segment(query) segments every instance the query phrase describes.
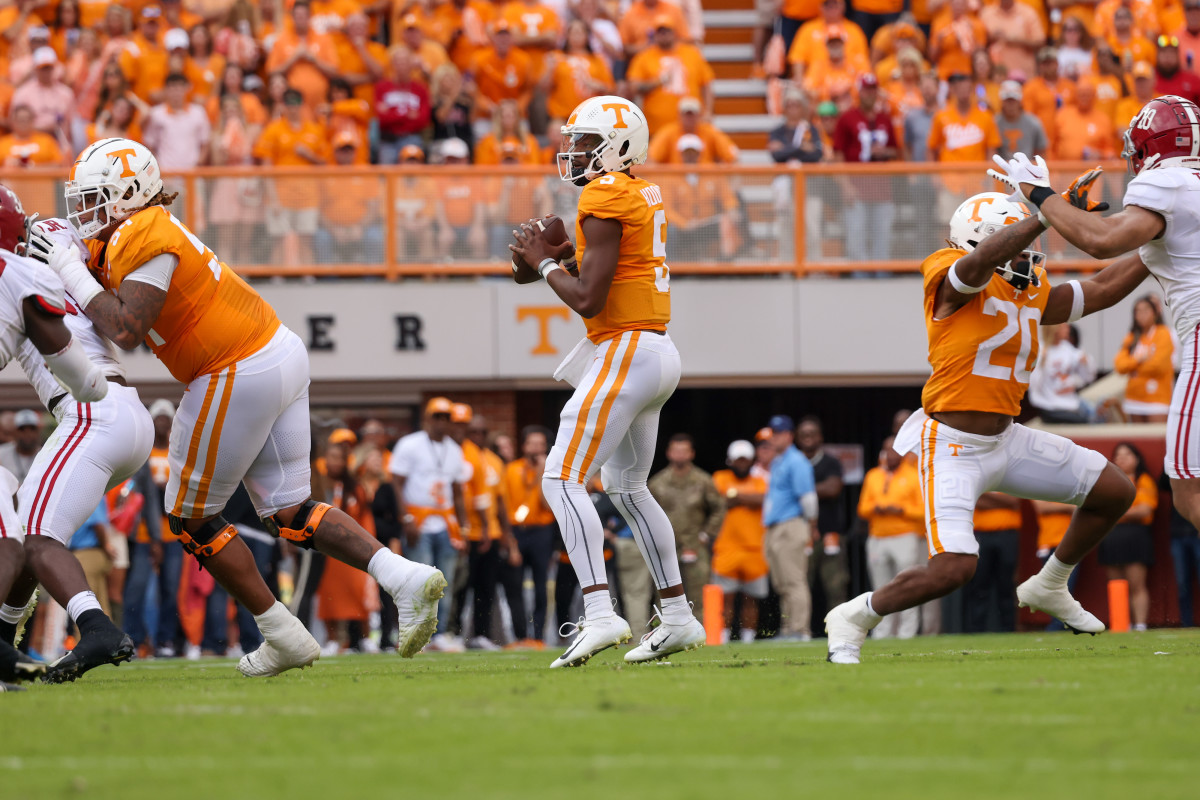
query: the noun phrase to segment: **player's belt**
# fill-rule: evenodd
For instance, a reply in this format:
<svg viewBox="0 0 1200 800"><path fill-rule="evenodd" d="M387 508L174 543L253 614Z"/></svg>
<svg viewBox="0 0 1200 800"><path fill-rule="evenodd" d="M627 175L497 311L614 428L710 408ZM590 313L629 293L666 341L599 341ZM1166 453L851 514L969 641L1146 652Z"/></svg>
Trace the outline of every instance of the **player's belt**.
<svg viewBox="0 0 1200 800"><path fill-rule="evenodd" d="M47 406L49 412L53 413L62 400L68 397L68 393L63 393L52 398L49 402ZM108 382L114 383L123 386L128 387L127 381L124 377L117 375L106 375L105 377Z"/></svg>

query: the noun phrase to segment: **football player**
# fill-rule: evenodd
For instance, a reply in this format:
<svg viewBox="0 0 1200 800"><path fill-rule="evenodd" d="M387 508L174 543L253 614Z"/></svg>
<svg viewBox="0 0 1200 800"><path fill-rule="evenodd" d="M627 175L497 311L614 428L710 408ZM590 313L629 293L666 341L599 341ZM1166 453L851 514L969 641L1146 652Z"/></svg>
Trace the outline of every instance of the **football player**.
<svg viewBox="0 0 1200 800"><path fill-rule="evenodd" d="M17 253L22 248L27 228L27 220L19 199L9 188L0 185L0 369L19 355L24 345L29 342L39 359L75 400L84 403L103 400L109 389L104 373L87 355L64 321L67 311L62 284L42 265ZM0 597L6 596L25 565L24 532L13 503L13 496L17 491L17 479L8 471L0 468ZM0 682L34 677L46 668L20 653L8 642L0 641Z"/></svg>
<svg viewBox="0 0 1200 800"><path fill-rule="evenodd" d="M1194 526L1200 524L1200 425L1194 425L1200 391L1200 370L1197 363L1200 340L1200 163L1200 107L1179 96L1165 95L1149 101L1128 125L1123 152L1132 178L1126 189L1123 210L1105 218L1089 215L1054 197L1045 163L1040 158L1033 164L1020 152L1009 162L998 160L1002 170L992 170L992 175L1008 183L1040 209L1040 215L1072 244L1096 258L1112 258L1134 250L1163 288L1183 350L1181 373L1174 387L1168 418L1165 469L1170 479L1175 506Z"/></svg>
<svg viewBox="0 0 1200 800"><path fill-rule="evenodd" d="M645 162L650 138L644 112L625 97L601 96L580 103L561 130L567 149L558 154L559 177L582 187L575 233L579 244L550 245L539 226L524 224L510 248L532 266L568 306L584 318L587 335L555 375L573 371L574 394L563 409L558 434L545 466L542 491L556 518L584 595L585 617L576 625L564 626L565 635L576 634L573 642L551 667L580 666L598 652L632 639L628 622L614 614L603 558L604 530L585 487L599 470L603 486L632 530L662 598L660 623L624 656L627 662L649 661L704 645L705 631L686 602L671 523L646 486L655 450L659 413L679 382L680 357L666 329L670 318L670 273L666 261L667 218L660 187L632 175L629 169ZM578 275L567 272L560 261L578 258Z"/></svg>
<svg viewBox="0 0 1200 800"><path fill-rule="evenodd" d="M861 647L869 631L886 616L944 596L967 583L975 572L979 547L974 535L973 516L979 496L997 490L1020 497L1069 503L1078 507L1060 546L1041 571L1017 588L1020 604L1043 610L1078 632L1098 633L1105 627L1070 595L1066 582L1076 564L1103 538L1134 500L1134 486L1103 456L1067 439L1014 422L1039 352L1038 325L1070 322L1114 304L1141 284L1149 274L1136 256L1119 260L1085 282L1073 281L1051 288L1043 267L1044 255L1029 248L1045 228L1027 207L995 192L976 195L960 205L950 220L949 247L935 252L922 263L925 318L933 373L923 389L923 407L912 414L896 434L894 448L899 454L917 453L930 555L927 564L907 569L885 585L833 608L826 617L829 662L859 664ZM1073 184L1068 195L1083 208L1100 208L1086 197L1100 171L1091 171Z"/></svg>
<svg viewBox="0 0 1200 800"><path fill-rule="evenodd" d="M146 147L132 140L113 138L92 143L76 160L64 189L69 223L88 244L85 255L75 245L47 239L37 245L98 330L122 348L132 348L144 341L187 390L173 421L169 453L170 475L164 500L170 526L184 548L254 615L265 642L241 659L237 668L246 676L268 676L313 663L321 653L315 638L274 597L256 568L252 553L220 513L242 480L268 530L302 548L313 548L371 574L395 599L400 617L398 642L401 655L410 658L428 642L436 624L436 609L447 582L437 569L411 562L386 549L342 511L311 499L307 353L301 339L281 324L273 309L167 209L176 196L165 191L156 159Z"/></svg>

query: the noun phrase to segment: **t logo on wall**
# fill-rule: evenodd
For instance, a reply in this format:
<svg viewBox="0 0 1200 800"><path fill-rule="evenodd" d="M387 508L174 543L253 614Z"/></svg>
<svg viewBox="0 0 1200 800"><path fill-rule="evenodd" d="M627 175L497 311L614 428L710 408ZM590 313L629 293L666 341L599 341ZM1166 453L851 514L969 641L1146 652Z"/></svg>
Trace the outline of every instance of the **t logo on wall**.
<svg viewBox="0 0 1200 800"><path fill-rule="evenodd" d="M537 343L530 352L530 355L557 355L560 351L552 344L550 336L550 323L552 319L557 318L567 321L571 320L569 310L563 306L518 306L516 310L516 318L518 323L524 322L526 319L533 318L537 320L539 331Z"/></svg>

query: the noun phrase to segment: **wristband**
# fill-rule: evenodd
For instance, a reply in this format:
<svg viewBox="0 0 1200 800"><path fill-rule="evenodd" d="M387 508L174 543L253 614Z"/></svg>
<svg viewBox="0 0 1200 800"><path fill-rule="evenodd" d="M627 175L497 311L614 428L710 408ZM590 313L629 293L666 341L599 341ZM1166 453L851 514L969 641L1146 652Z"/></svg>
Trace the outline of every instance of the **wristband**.
<svg viewBox="0 0 1200 800"><path fill-rule="evenodd" d="M1050 197L1056 194L1054 190L1047 186L1039 186L1033 188L1029 193L1028 200L1040 209L1041 205Z"/></svg>
<svg viewBox="0 0 1200 800"><path fill-rule="evenodd" d="M562 269L561 265L558 262L551 258L546 258L538 265L538 271L542 278L546 279L548 275L553 271Z"/></svg>
<svg viewBox="0 0 1200 800"><path fill-rule="evenodd" d="M975 294L981 292L986 286L986 284L982 286L972 286L962 281L956 274L956 263L951 266L947 274L947 279L955 290L962 294Z"/></svg>
<svg viewBox="0 0 1200 800"><path fill-rule="evenodd" d="M1072 308L1068 320L1069 323L1074 323L1083 317L1084 313L1085 300L1084 291L1078 280L1072 280L1067 283L1073 290Z"/></svg>

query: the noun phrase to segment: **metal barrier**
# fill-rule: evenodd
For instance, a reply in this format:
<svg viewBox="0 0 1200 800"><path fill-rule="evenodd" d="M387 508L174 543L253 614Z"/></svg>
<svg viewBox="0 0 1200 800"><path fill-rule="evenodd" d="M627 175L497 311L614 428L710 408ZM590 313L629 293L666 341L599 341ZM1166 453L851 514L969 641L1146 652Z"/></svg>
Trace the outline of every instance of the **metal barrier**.
<svg viewBox="0 0 1200 800"><path fill-rule="evenodd" d="M239 273L249 277L337 276L418 277L508 275L511 231L517 223L552 211L572 221L580 189L559 180L556 171L539 167L366 166L311 168L207 168L163 176L168 188L180 194L170 209ZM854 165L641 167L635 173L661 185L669 219L668 262L673 273L726 276L762 274L867 276L917 271L924 256L944 245L950 215L961 201L975 192L1003 189L986 175L987 164L933 164L891 163ZM63 169L0 170L0 180L21 196L27 212L61 217ZM1051 272L1089 272L1104 265L1078 252L1053 231L1042 239ZM1112 163L1093 194L1118 208L1127 177L1122 163ZM1094 165L1086 163L1053 164L1053 184L1065 188L1073 177Z"/></svg>

